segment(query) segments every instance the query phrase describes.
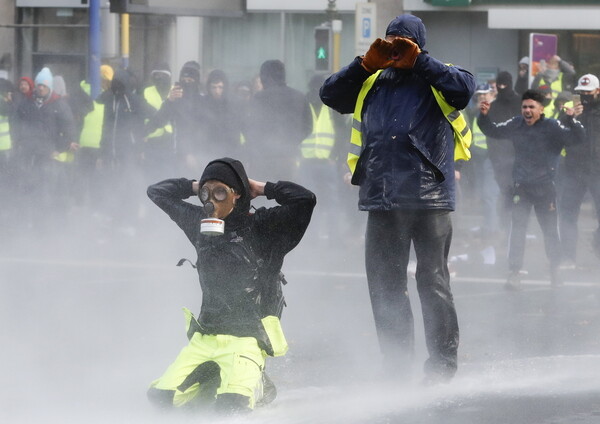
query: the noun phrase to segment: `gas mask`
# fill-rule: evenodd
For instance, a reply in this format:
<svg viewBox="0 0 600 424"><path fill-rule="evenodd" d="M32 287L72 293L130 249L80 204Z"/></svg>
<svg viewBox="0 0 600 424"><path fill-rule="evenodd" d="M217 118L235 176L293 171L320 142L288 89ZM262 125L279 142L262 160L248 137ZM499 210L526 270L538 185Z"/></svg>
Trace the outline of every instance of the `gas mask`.
<svg viewBox="0 0 600 424"><path fill-rule="evenodd" d="M204 207L204 210L207 217L201 221L201 233L205 235L222 235L224 232L224 223L223 219L227 217L234 209L236 200L240 195L236 193L234 189L218 181L209 181L202 186L199 191L198 196Z"/></svg>

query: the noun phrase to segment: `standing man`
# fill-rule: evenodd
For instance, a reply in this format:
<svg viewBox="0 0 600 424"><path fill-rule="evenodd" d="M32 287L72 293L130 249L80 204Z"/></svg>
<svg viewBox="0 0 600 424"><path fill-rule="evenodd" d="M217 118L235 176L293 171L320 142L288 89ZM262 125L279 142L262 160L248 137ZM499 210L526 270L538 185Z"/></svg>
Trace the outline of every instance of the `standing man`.
<svg viewBox="0 0 600 424"><path fill-rule="evenodd" d="M561 152L564 146L583 139L585 132L581 123L574 119L574 109L567 109L562 122L544 117L544 95L536 90L528 90L523 94L521 116L516 116L506 122L498 123L492 122L488 115L490 104L483 101L480 107L479 125L484 134L496 138L511 139L515 149L515 160L513 168L513 199L511 229L509 239L509 275L506 285L507 290L520 290L520 273L523 263L527 228L530 212L533 206L544 237L545 250L550 264L550 281L553 286L561 285L561 281L558 272L561 258L560 241L558 232L555 181L556 171Z"/></svg>
<svg viewBox="0 0 600 424"><path fill-rule="evenodd" d="M308 103L302 93L295 89L288 86L286 82L286 73L284 63L278 60L267 60L260 67L260 78L263 89L255 94L252 100L245 128L249 154L252 159L251 165L253 174L257 174L264 177L266 173L271 173L278 178L290 179L294 172L301 142L312 132L312 119Z"/></svg>
<svg viewBox="0 0 600 424"><path fill-rule="evenodd" d="M594 233L592 244L595 254L600 258L600 83L598 78L591 74L585 74L579 80L576 90L580 95L583 112L579 118L586 129L586 137L583 143L572 145L566 147L566 155L562 172L561 194L559 198L559 207L560 233L564 257L564 268L574 268L576 264L576 257L578 234L577 224L582 202L588 189L594 202L599 227ZM576 104L575 111L580 112Z"/></svg>
<svg viewBox="0 0 600 424"><path fill-rule="evenodd" d="M455 206L454 133L450 121L458 110L467 106L475 90L475 77L463 68L445 64L430 56L423 50L426 39L425 26L418 17L407 14L396 17L388 26L385 40L376 39L364 57L359 57L326 81L320 91L323 102L341 113L354 112L353 137L348 162L352 172L352 183L359 186L359 209L369 212L366 234L366 270L375 322L387 374L395 375L409 371L414 349L413 317L407 289L407 267L412 241L417 257L416 281L423 312L426 340L429 356L425 364L426 382L450 380L456 372L459 334L447 263L452 234L451 212ZM465 119L460 115L453 123L467 129Z"/></svg>
<svg viewBox="0 0 600 424"><path fill-rule="evenodd" d="M219 412L242 412L252 410L258 401L267 402L273 399L263 393L265 356L283 356L288 348L279 320L284 304L282 285L285 281L281 272L284 256L299 243L310 221L316 198L312 192L292 182L263 183L248 178L241 162L229 157L210 161L198 182L183 178L166 180L148 187L148 195L184 232L195 248L198 256L196 264L203 296L198 320L186 309L188 344L162 376L152 383L147 395L153 403L163 407L185 407L214 402ZM259 196L275 200L280 206L259 209L253 214L249 213L251 200ZM197 195L204 206L197 206L184 200Z"/></svg>

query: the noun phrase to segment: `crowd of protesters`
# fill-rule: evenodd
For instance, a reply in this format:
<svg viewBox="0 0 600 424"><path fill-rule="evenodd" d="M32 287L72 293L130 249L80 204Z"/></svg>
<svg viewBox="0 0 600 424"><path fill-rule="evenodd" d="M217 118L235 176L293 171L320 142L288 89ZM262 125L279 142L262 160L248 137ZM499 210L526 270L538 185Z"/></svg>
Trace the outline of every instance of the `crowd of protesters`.
<svg viewBox="0 0 600 424"><path fill-rule="evenodd" d="M78 220L97 224L103 237L106 229L132 236L145 214L144 187L151 182L177 173L194 178L212 158L227 156L242 160L253 175L304 182L319 194L320 206L315 212L314 237L326 240L341 234L351 237L362 232L338 219L340 211L360 223L355 206L356 193L344 179L351 120L324 106L317 95L325 75L314 75L305 94L287 85L284 63L268 59L248 81L230 82L226 72L216 69L203 76L199 63L190 60L175 75L166 63L155 64L143 85L141 76L128 69L114 69L108 65L101 66L101 94L92 100L89 82L66 81L47 66L31 77L23 76L14 83L0 78L0 198L7 199L0 210L0 230L4 233L32 230L36 234L57 231ZM556 168L557 209L562 250L562 268L575 268L578 239L577 220L588 190L598 210L598 185L591 182L600 172L600 161L593 161L600 149L597 133L598 86L595 75L577 76L574 67L556 55L548 60L530 85L528 78L529 58L521 58L514 80L510 71L500 71L495 79L479 85L467 114L474 138L471 160L461 167L459 212L480 214L482 221L466 224L479 230L484 247L506 244L511 228L511 215L514 208L514 182L512 176L515 152L512 143L483 134L477 123L480 102L490 102L489 119L499 124L521 114L521 95L530 88L544 94L544 119L561 117L566 108L575 106L580 96L584 114L578 117L586 127L585 140L565 149ZM600 233L596 230L591 241L592 248L600 256ZM584 76L589 85L581 90Z"/></svg>
<svg viewBox="0 0 600 424"><path fill-rule="evenodd" d="M194 179L212 158L228 156L242 160L253 175L285 180L298 179L301 169L313 169L315 162L328 169L324 172L338 182L325 185L331 196L337 196L339 186L344 186L345 142L348 120L336 113L335 117L321 113L322 104L314 102L322 77L307 94L287 86L285 65L280 60L268 60L259 68L256 78L232 84L224 70L213 70L203 77L200 66L196 61L185 62L178 74L173 74L167 63L158 63L153 67L144 85L141 77L128 69L114 69L108 65L101 65L101 94L92 100L88 81L65 81L61 75L53 75L51 67L45 67L32 77L24 76L14 84L6 79L0 80L0 132L6 130L0 143L1 178L0 195L3 200L1 226L3 232L22 234L24 227L37 234L52 233L74 222L81 221L98 224L101 239L111 232L134 236L146 211L145 187L150 183L172 175L184 175ZM314 138L318 119L321 132L324 126L329 128L327 146L323 149L321 141ZM329 237L325 227L319 236ZM313 182L309 177L300 180Z"/></svg>
<svg viewBox="0 0 600 424"><path fill-rule="evenodd" d="M527 272L522 267L529 209L534 208L544 234L544 241L550 264L550 279L557 286L563 283L557 269L577 269L578 223L581 208L588 192L595 206L596 220L600 224L600 196L598 187L600 140L598 130L600 106L600 86L596 75L588 74L578 76L572 65L556 55L541 63L536 77L529 83L529 58L522 57L514 86L511 72L500 71L496 79L481 83L477 88L469 113L473 134L472 159L461 168L463 176L462 186L464 209L475 209L482 220L471 223L471 229L477 233L482 242L482 254L489 263L495 263L495 247L510 243L508 254L509 270L507 289L519 289L521 277ZM553 139L546 130L553 120L557 130L574 126L570 114L585 130ZM600 258L600 227L582 242ZM531 105L539 102L539 119L529 120ZM534 147L534 138L540 138L540 143ZM485 120L480 112L483 104L485 112Z"/></svg>

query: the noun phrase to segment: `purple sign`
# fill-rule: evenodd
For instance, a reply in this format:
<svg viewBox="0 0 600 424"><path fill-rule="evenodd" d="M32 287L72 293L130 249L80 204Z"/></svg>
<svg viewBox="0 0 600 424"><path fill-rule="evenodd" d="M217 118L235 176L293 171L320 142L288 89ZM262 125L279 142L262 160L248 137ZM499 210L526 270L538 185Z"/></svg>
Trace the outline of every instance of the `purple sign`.
<svg viewBox="0 0 600 424"><path fill-rule="evenodd" d="M529 50L530 64L530 83L539 70L540 62L546 62L555 55L557 54L557 45L558 39L557 35L552 34L530 33L530 46Z"/></svg>

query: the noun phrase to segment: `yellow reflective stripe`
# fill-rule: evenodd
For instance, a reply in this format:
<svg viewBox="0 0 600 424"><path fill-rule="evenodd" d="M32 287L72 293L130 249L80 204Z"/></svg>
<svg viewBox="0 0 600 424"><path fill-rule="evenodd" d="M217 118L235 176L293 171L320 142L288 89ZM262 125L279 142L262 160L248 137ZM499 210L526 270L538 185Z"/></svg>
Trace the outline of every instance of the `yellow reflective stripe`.
<svg viewBox="0 0 600 424"><path fill-rule="evenodd" d="M74 153L69 151L68 151L57 154L53 158L54 160L65 163L69 163L74 161Z"/></svg>
<svg viewBox="0 0 600 424"><path fill-rule="evenodd" d="M0 151L12 149L12 143L10 135L10 129L8 119L8 117L0 117Z"/></svg>
<svg viewBox="0 0 600 424"><path fill-rule="evenodd" d="M362 110L365 98L372 87L382 70L379 70L365 80L358 95L355 106L353 117L350 142L351 146L347 158L347 163L351 173L354 174L357 162L362 151L362 130L361 126L362 116Z"/></svg>
<svg viewBox="0 0 600 424"><path fill-rule="evenodd" d="M469 160L471 157L470 151L468 150L472 142L472 134L465 119L463 114L452 106L448 104L444 98L442 93L434 87L432 85L431 88L438 104L444 115L452 127L454 134L455 147L454 152L454 160Z"/></svg>
<svg viewBox="0 0 600 424"><path fill-rule="evenodd" d="M487 138L480 129L477 121L477 117L473 121L472 137L474 145L482 149L487 149Z"/></svg>

